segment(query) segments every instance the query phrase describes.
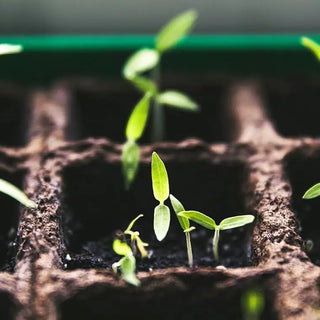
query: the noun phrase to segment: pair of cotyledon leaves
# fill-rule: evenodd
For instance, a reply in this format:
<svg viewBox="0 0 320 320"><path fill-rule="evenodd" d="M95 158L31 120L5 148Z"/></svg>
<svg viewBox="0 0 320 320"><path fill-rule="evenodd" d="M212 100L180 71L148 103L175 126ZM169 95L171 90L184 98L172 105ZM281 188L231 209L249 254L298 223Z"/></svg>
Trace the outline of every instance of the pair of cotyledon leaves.
<svg viewBox="0 0 320 320"><path fill-rule="evenodd" d="M164 239L168 231L170 224L170 209L163 203L169 196L169 181L165 165L156 152L153 151L151 168L152 182L154 197L159 201L159 205L154 209L154 230L157 238L160 242ZM225 218L218 226L212 218L198 211L191 210L185 211L181 203L171 195L171 202L179 220L181 226L185 231L190 229L189 219L197 223L210 230L218 229L223 230L230 229L242 226L252 222L254 220L254 216L250 215L243 215Z"/></svg>

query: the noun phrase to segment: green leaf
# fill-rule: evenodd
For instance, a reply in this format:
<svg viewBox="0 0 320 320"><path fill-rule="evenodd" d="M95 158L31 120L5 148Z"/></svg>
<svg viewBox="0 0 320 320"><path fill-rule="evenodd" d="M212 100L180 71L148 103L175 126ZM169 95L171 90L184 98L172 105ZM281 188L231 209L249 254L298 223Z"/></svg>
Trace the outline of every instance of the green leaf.
<svg viewBox="0 0 320 320"><path fill-rule="evenodd" d="M198 16L197 12L194 10L187 10L176 16L165 25L160 31L157 36L156 41L156 49L162 52L171 48L189 32L193 26Z"/></svg>
<svg viewBox="0 0 320 320"><path fill-rule="evenodd" d="M190 223L188 219L184 217L178 215L179 212L185 211L184 207L183 206L179 200L177 199L171 194L170 196L170 200L173 208L175 212L178 219L180 225L183 230L189 229L190 227Z"/></svg>
<svg viewBox="0 0 320 320"><path fill-rule="evenodd" d="M164 92L159 94L156 98L156 99L160 104L164 104L168 105L172 107L183 109L187 111L198 111L199 107L197 103L196 103L183 93L176 91L166 91Z"/></svg>
<svg viewBox="0 0 320 320"><path fill-rule="evenodd" d="M135 286L139 286L140 284L139 278L138 280L135 273L136 265L136 261L134 256L132 255L128 255L123 258L122 262L120 267L123 278L126 282Z"/></svg>
<svg viewBox="0 0 320 320"><path fill-rule="evenodd" d="M309 49L314 53L318 60L320 60L320 45L318 43L307 37L302 37L301 40L302 44L307 48Z"/></svg>
<svg viewBox="0 0 320 320"><path fill-rule="evenodd" d="M320 194L320 183L318 183L316 184L306 191L302 198L305 199L311 199L319 196Z"/></svg>
<svg viewBox="0 0 320 320"><path fill-rule="evenodd" d="M216 228L216 224L214 220L210 217L200 212L190 210L192 211L183 211L178 214L178 215L186 218L199 224L208 229L213 230Z"/></svg>
<svg viewBox="0 0 320 320"><path fill-rule="evenodd" d="M10 196L25 206L29 208L35 209L37 208L37 204L31 200L18 188L12 184L7 181L0 179L0 191Z"/></svg>
<svg viewBox="0 0 320 320"><path fill-rule="evenodd" d="M136 88L145 93L148 92L149 92L154 96L158 94L158 91L157 84L151 80L145 77L136 75L136 76L131 79L131 81Z"/></svg>
<svg viewBox="0 0 320 320"><path fill-rule="evenodd" d="M159 60L159 54L156 50L152 49L141 49L133 54L133 55L129 57L124 66L123 71L124 76L129 80L133 78L138 74L142 73L149 70L153 68L158 64Z"/></svg>
<svg viewBox="0 0 320 320"><path fill-rule="evenodd" d="M147 92L143 97L137 104L134 108L129 118L126 128L126 136L128 140L134 140L134 141L140 138L144 131L149 112L150 99L151 95Z"/></svg>
<svg viewBox="0 0 320 320"><path fill-rule="evenodd" d="M154 215L154 230L158 241L162 241L165 237L169 229L170 223L170 212L169 208L165 205L163 204L159 204L156 208L155 206Z"/></svg>
<svg viewBox="0 0 320 320"><path fill-rule="evenodd" d="M122 152L122 170L124 177L125 181L125 185L127 189L129 188L132 182L133 182L137 172L139 164L139 157L140 159L139 148L138 146L134 141L128 140L123 147Z"/></svg>
<svg viewBox="0 0 320 320"><path fill-rule="evenodd" d="M3 44L0 44L0 55L11 54L18 53L22 51L23 49L24 48L20 45Z"/></svg>
<svg viewBox="0 0 320 320"><path fill-rule="evenodd" d="M130 247L127 243L120 241L122 240L116 239L113 242L113 248L114 252L118 254L119 255L126 256L132 254L132 251Z"/></svg>
<svg viewBox="0 0 320 320"><path fill-rule="evenodd" d="M135 219L132 220L127 228L124 232L124 233L128 231L132 231L131 230L135 222L142 217L143 217L143 214L138 215Z"/></svg>
<svg viewBox="0 0 320 320"><path fill-rule="evenodd" d="M169 182L167 172L164 164L156 152L153 152L152 157L151 170L152 178L152 182L154 197L161 203L162 203L168 198L169 194Z"/></svg>
<svg viewBox="0 0 320 320"><path fill-rule="evenodd" d="M221 222L219 225L220 230L224 230L229 229L240 227L253 222L255 218L253 215L240 215L238 216L230 217L223 220Z"/></svg>

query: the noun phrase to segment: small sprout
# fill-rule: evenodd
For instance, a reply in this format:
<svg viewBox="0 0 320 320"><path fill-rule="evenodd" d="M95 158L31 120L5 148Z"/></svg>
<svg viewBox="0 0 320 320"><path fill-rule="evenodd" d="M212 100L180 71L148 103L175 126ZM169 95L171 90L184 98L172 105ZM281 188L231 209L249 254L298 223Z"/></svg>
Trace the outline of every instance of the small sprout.
<svg viewBox="0 0 320 320"><path fill-rule="evenodd" d="M320 194L320 183L317 183L306 191L302 198L305 199L311 199L319 196Z"/></svg>
<svg viewBox="0 0 320 320"><path fill-rule="evenodd" d="M116 274L118 266L119 267L123 278L126 282L135 286L139 286L140 282L135 273L136 267L136 261L130 246L118 239L115 239L113 243L113 250L119 255L124 256L120 260L112 265L112 268Z"/></svg>
<svg viewBox="0 0 320 320"><path fill-rule="evenodd" d="M307 37L302 37L301 40L301 42L304 46L312 51L318 60L320 60L320 45L318 43Z"/></svg>
<svg viewBox="0 0 320 320"><path fill-rule="evenodd" d="M37 208L37 204L31 200L18 188L12 184L7 181L0 179L0 192L2 192L10 196L25 206L29 208L35 209Z"/></svg>
<svg viewBox="0 0 320 320"><path fill-rule="evenodd" d="M159 201L159 205L155 207L154 214L154 229L156 236L159 241L162 241L165 237L168 231L170 224L170 211L168 207L163 203L169 196L169 182L167 172L164 164L156 152L153 152L152 157L151 169L152 183L153 191L155 199Z"/></svg>
<svg viewBox="0 0 320 320"><path fill-rule="evenodd" d="M259 320L261 316L265 306L264 296L262 292L258 290L247 290L242 296L241 301L243 317L244 320Z"/></svg>
<svg viewBox="0 0 320 320"><path fill-rule="evenodd" d="M193 258L192 247L191 243L190 232L194 230L195 228L194 226L190 227L190 224L189 219L186 218L178 215L181 212L186 211L181 203L181 202L172 195L170 195L170 201L178 219L180 225L184 232L186 237L186 241L188 258L189 267L192 268L193 266Z"/></svg>
<svg viewBox="0 0 320 320"><path fill-rule="evenodd" d="M134 256L136 253L136 248L138 248L142 258L146 258L148 256L148 252L146 251L145 247L148 246L148 243L143 242L141 238L140 239L140 234L138 231L134 231L130 230L132 229L135 222L142 217L143 217L143 214L139 214L135 219L133 219L127 228L124 232L125 235L129 235L131 239L131 246Z"/></svg>
<svg viewBox="0 0 320 320"><path fill-rule="evenodd" d="M20 45L4 44L0 44L0 55L11 54L18 53L22 51L23 49L24 48Z"/></svg>
<svg viewBox="0 0 320 320"><path fill-rule="evenodd" d="M129 57L123 68L123 76L137 88L144 93L150 93L153 100L152 111L152 137L153 141L159 141L163 139L164 131L164 117L162 104L189 111L198 111L198 105L186 95L180 92L171 90L160 93L159 87L160 77L159 78L160 63L163 52L170 49L180 41L192 28L198 16L197 12L193 10L188 10L175 17L163 27L156 37L155 48L148 48L139 50ZM152 80L141 75L149 70L153 70L153 75Z"/></svg>
<svg viewBox="0 0 320 320"><path fill-rule="evenodd" d="M124 176L126 189L128 189L133 181L136 175L138 168L140 155L139 154L139 148L136 142L142 135L148 118L150 101L150 94L146 93L142 99L138 102L131 114L128 121L125 132L127 140L123 147L122 154L122 171Z"/></svg>
<svg viewBox="0 0 320 320"><path fill-rule="evenodd" d="M213 219L206 215L200 212L196 211L181 211L178 215L186 218L197 223L210 230L215 230L213 240L213 251L215 260L217 261L219 260L218 249L220 230L225 230L240 227L253 222L254 220L254 215L243 215L231 217L225 219L221 221L221 222L218 226Z"/></svg>

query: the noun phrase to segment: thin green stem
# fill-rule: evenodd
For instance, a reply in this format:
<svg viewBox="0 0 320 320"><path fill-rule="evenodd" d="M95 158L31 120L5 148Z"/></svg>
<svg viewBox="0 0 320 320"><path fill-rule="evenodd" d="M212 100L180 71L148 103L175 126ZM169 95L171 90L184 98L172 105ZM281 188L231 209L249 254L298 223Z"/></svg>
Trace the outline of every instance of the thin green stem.
<svg viewBox="0 0 320 320"><path fill-rule="evenodd" d="M219 261L218 247L219 237L220 230L217 226L215 229L213 240L213 247L214 259L217 261Z"/></svg>
<svg viewBox="0 0 320 320"><path fill-rule="evenodd" d="M193 268L193 258L192 247L191 243L190 232L185 232L187 248L188 257L189 267L192 268Z"/></svg>
<svg viewBox="0 0 320 320"><path fill-rule="evenodd" d="M156 99L153 99L152 118L152 129L151 138L152 142L162 141L164 137L164 114L163 105L159 103L158 103ZM152 73L152 77L154 82L157 86L159 92L160 90L160 61L157 66L153 69Z"/></svg>

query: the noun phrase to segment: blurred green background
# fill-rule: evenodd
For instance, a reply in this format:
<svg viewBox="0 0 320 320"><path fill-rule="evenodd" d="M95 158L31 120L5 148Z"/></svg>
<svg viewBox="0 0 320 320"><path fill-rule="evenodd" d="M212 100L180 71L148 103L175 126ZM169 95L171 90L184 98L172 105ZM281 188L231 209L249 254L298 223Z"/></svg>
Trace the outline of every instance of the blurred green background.
<svg viewBox="0 0 320 320"><path fill-rule="evenodd" d="M193 8L199 11L200 17L195 30L196 33L239 33L256 32L260 33L281 32L317 32L320 28L320 0L269 0L265 1L257 0L135 0L11 0L0 0L0 34L60 34L65 33L69 34L131 33L154 33L170 18L182 11L189 8Z"/></svg>

